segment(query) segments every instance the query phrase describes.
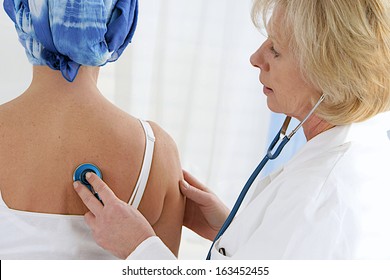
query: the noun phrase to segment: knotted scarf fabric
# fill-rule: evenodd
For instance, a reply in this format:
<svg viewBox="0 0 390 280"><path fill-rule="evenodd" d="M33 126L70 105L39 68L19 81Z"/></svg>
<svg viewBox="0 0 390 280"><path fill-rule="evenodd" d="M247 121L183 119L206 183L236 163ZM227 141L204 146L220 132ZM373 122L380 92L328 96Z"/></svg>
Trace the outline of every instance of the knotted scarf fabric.
<svg viewBox="0 0 390 280"><path fill-rule="evenodd" d="M127 46L131 41L136 28L138 11L138 0L4 0L4 9L15 25L20 41L24 47L29 60L34 65L46 65L53 69L61 71L65 79L71 82L74 80L81 65L98 66L117 60Z"/></svg>

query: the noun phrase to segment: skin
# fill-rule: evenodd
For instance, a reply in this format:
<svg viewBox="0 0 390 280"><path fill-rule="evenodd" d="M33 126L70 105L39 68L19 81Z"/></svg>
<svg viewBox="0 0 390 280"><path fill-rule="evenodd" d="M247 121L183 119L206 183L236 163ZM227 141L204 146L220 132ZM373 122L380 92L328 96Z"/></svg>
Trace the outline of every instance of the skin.
<svg viewBox="0 0 390 280"><path fill-rule="evenodd" d="M90 211L85 214L85 220L93 232L93 236L98 245L120 258L125 259L135 250L138 245L148 238L156 235L152 228L139 211L128 205L123 203L99 177L92 173L88 173L86 177L88 181L98 193L104 204L104 207L87 189L77 182L74 183L75 190ZM184 225L209 240L213 240L229 214L229 210L218 198L215 194L210 191L201 183L186 171L184 171L184 180L180 181L180 191L187 197L186 212L185 211ZM194 185L187 184L187 181Z"/></svg>
<svg viewBox="0 0 390 280"><path fill-rule="evenodd" d="M229 214L230 211L214 193L189 173L187 171L183 171L185 181L180 181L180 189L183 195L187 196L187 200L184 219L184 226L192 230L201 236L211 241L214 239Z"/></svg>
<svg viewBox="0 0 390 280"><path fill-rule="evenodd" d="M74 82L70 83L65 80L59 71L55 71L45 66L34 66L32 83L28 89L16 99L0 106L0 170L1 194L9 208L23 211L67 215L84 215L88 210L71 186L73 170L81 163L90 162L96 164L102 171L105 180L111 187L116 196L123 202L128 202L138 178L144 156L145 134L139 120L117 108L102 95L97 87L99 67L81 67ZM178 188L179 181L183 178L176 146L172 139L157 124L150 122L156 138L152 165L145 192L138 209L156 234L161 238L174 254L178 254L185 204L185 200Z"/></svg>
<svg viewBox="0 0 390 280"><path fill-rule="evenodd" d="M259 80L264 86L263 91L267 98L267 105L271 111L291 116L302 121L311 110L313 106L310 100L318 100L321 94L315 87L307 83L302 75L297 62L291 50L289 49L288 38L283 37L284 32L280 32L283 25L283 8L277 8L272 16L268 25L268 38L250 58L251 64L261 70ZM308 141L320 133L334 126L313 114L303 126L304 132Z"/></svg>
<svg viewBox="0 0 390 280"><path fill-rule="evenodd" d="M276 8L268 26L269 37L250 58L251 64L260 70L260 81L264 86L264 93L267 98L268 107L272 111L285 114L296 118L302 121L313 107L311 100L318 100L321 94L317 89L305 82L299 70L297 62L288 46L288 38L283 38L281 30L283 23L282 19L283 9ZM107 197L111 202L103 207L98 206L96 198L82 188L76 187L76 191L93 214L86 217L92 221L99 220L99 216L105 217L104 223L91 223L91 228L95 228L96 233L96 239L103 248L109 248L112 253L123 256L130 254L142 241L153 235L149 227L138 215L135 210L130 208L118 213L113 209L106 209L119 202L112 196ZM188 198L184 218L184 225L205 238L213 240L228 215L229 211L225 205L208 189L201 183L187 172L183 172L185 181L180 181L180 191ZM305 137L309 140L334 126L313 114L303 126ZM119 239L103 233L103 227L111 227L137 236L137 241L128 239L126 244L121 243ZM104 192L109 193L109 187L99 179L95 179L96 187L100 184ZM126 219L115 219L116 214L125 213ZM139 222L134 228L135 219Z"/></svg>
<svg viewBox="0 0 390 280"><path fill-rule="evenodd" d="M145 218L141 213L119 199L115 195L100 178L93 173L87 173L86 178L98 193L104 204L104 206L81 184L77 182L74 183L75 190L83 201L90 211L85 214L85 221L92 230L93 236L98 245L120 258L125 259L136 247L141 242L151 236L156 234ZM118 240L114 245L109 242L110 239ZM110 222L114 219L118 222L114 223ZM142 226L134 226L135 223Z"/></svg>

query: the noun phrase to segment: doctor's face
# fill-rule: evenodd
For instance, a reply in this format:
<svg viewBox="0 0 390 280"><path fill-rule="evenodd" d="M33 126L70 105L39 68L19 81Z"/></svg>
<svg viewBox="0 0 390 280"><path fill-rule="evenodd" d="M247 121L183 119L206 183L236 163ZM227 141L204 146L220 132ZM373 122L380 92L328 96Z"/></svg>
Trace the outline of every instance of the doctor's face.
<svg viewBox="0 0 390 280"><path fill-rule="evenodd" d="M319 92L305 81L298 66L297 61L289 47L288 38L283 34L289 34L280 29L284 27L282 17L283 9L277 8L274 12L267 26L268 37L256 52L251 56L250 60L252 65L260 69L260 82L264 85L263 89L264 93L267 97L267 105L272 112L283 113L301 120L307 115L312 108L311 100L317 96L317 99L320 95Z"/></svg>

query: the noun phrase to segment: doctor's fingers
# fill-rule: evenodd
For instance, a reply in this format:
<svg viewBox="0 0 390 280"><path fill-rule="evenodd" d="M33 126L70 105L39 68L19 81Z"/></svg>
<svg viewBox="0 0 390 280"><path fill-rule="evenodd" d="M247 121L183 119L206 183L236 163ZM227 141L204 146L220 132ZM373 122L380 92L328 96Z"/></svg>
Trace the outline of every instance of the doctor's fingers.
<svg viewBox="0 0 390 280"><path fill-rule="evenodd" d="M86 206L92 213L92 214L96 216L97 215L103 210L103 206L97 198L90 192L88 188L81 183L77 181L73 184L75 190L83 202Z"/></svg>
<svg viewBox="0 0 390 280"><path fill-rule="evenodd" d="M90 212L88 212L84 215L84 219L86 223L86 224L91 228L92 232L95 226L96 221L96 217L94 216L92 212L88 211Z"/></svg>
<svg viewBox="0 0 390 280"><path fill-rule="evenodd" d="M91 184L93 188L98 194L101 199L105 205L116 202L119 200L120 201L113 192L101 178L94 173L89 171L86 175L86 177L87 181Z"/></svg>
<svg viewBox="0 0 390 280"><path fill-rule="evenodd" d="M218 200L215 194L208 192L193 186L182 180L179 183L182 194L200 206L206 206L208 207L214 205Z"/></svg>
<svg viewBox="0 0 390 280"><path fill-rule="evenodd" d="M201 190L206 192L210 192L210 190L202 183L187 171L185 170L181 170L183 171L183 175L186 182L187 182L194 187Z"/></svg>

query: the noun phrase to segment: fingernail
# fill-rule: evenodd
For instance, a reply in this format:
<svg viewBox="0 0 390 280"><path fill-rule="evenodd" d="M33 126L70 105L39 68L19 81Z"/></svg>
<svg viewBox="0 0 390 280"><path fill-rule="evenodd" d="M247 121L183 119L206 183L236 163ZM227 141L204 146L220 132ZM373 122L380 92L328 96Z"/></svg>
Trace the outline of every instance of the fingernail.
<svg viewBox="0 0 390 280"><path fill-rule="evenodd" d="M78 182L77 181L73 182L74 189L75 188L78 186Z"/></svg>
<svg viewBox="0 0 390 280"><path fill-rule="evenodd" d="M186 188L184 189L189 189L189 187L188 183L182 180L180 182L182 187Z"/></svg>
<svg viewBox="0 0 390 280"><path fill-rule="evenodd" d="M85 176L87 180L88 179L91 177L92 173L91 172L87 172Z"/></svg>

